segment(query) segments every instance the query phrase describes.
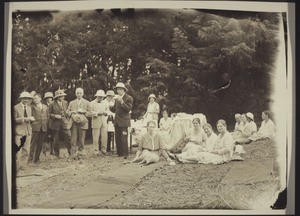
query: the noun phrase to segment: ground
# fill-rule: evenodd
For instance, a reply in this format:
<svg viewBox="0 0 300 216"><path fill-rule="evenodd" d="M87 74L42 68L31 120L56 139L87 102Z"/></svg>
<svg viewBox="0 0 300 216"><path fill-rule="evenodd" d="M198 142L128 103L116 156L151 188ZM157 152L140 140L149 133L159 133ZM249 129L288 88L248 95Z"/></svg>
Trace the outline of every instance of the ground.
<svg viewBox="0 0 300 216"><path fill-rule="evenodd" d="M257 209L262 208L272 200L278 187L278 167L276 163L276 149L273 141L268 140L255 142L244 146L246 153L242 155L245 161L236 161L219 165L187 164L177 164L171 167L164 162L162 166L154 170L142 178L139 183L130 189L121 193L107 201L96 206L86 206L86 208L109 209ZM34 208L58 196L63 192L68 191L75 191L92 181L100 175L109 171L117 169L123 166L124 159L116 156L93 155L92 145L85 145L85 157L81 160L68 160L66 156L66 150L62 149L63 154L61 159L57 159L48 155L41 155L41 163L37 166L30 166L20 172L18 175L25 176L38 169L42 170L61 169L60 174L44 179L46 180L23 186L18 186L17 191L17 198L18 208ZM222 181L236 163L246 167L248 164L266 161L273 161L273 169L268 179L256 182L224 184ZM135 148L128 158L130 161L134 156Z"/></svg>

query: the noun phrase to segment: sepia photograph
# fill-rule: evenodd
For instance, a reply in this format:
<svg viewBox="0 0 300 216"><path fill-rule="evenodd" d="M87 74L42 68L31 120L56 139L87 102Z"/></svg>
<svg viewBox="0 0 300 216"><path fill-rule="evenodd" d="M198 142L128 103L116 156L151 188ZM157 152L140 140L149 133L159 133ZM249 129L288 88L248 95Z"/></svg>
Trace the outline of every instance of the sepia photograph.
<svg viewBox="0 0 300 216"><path fill-rule="evenodd" d="M294 209L293 198L287 198L287 191L294 191L294 173L291 168L295 155L291 153L294 147L293 69L290 21L290 3L258 2L254 4L236 1L224 5L219 2L190 1L90 1L12 2L6 3L7 30L5 60L5 107L4 122L5 133L4 162L8 212L15 214L140 214L263 214L287 214L288 199L292 200L290 208Z"/></svg>

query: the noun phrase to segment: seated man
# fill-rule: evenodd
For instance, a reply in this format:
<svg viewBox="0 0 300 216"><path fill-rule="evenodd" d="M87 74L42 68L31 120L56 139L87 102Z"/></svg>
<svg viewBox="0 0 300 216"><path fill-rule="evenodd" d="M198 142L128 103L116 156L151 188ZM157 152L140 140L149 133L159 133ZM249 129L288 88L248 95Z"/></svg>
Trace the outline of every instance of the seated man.
<svg viewBox="0 0 300 216"><path fill-rule="evenodd" d="M274 122L270 119L270 112L268 111L263 111L261 116L263 120L261 126L258 131L258 132L253 134L249 139L253 141L265 139L270 139L274 138L275 128Z"/></svg>
<svg viewBox="0 0 300 216"><path fill-rule="evenodd" d="M140 162L140 164L144 164L147 165L151 163L155 163L159 161L159 157L162 155L167 161L170 165L174 165L176 163L170 159L166 151L161 138L159 134L158 133L154 133L156 127L156 123L154 121L150 120L147 124L147 133L143 135L139 144L139 146L135 157L130 163L136 162Z"/></svg>

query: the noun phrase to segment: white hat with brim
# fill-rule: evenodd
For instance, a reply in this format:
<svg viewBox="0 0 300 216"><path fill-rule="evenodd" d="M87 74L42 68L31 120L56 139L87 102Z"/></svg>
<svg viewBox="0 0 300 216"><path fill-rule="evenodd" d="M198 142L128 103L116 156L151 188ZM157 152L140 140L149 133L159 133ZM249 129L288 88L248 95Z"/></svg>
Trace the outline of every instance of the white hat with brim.
<svg viewBox="0 0 300 216"><path fill-rule="evenodd" d="M156 96L154 94L150 94L148 98L148 101L151 97L152 98L156 99Z"/></svg>
<svg viewBox="0 0 300 216"><path fill-rule="evenodd" d="M124 83L118 82L120 83L116 83L118 84L114 87L114 89L121 88L125 89L126 91L129 90L125 87Z"/></svg>
<svg viewBox="0 0 300 216"><path fill-rule="evenodd" d="M54 99L55 99L62 96L66 96L68 94L65 94L63 90L57 90L55 93Z"/></svg>
<svg viewBox="0 0 300 216"><path fill-rule="evenodd" d="M44 99L49 98L53 98L53 93L51 92L46 92L44 96Z"/></svg>
<svg viewBox="0 0 300 216"><path fill-rule="evenodd" d="M113 90L109 90L106 92L106 96L115 96L115 94Z"/></svg>
<svg viewBox="0 0 300 216"><path fill-rule="evenodd" d="M254 121L254 115L250 112L249 112L245 114L247 115L246 116Z"/></svg>
<svg viewBox="0 0 300 216"><path fill-rule="evenodd" d="M102 90L98 90L95 95L95 97L106 97L105 92Z"/></svg>
<svg viewBox="0 0 300 216"><path fill-rule="evenodd" d="M22 92L20 95L19 99L24 99L25 98L32 99L33 98L31 94L28 92Z"/></svg>

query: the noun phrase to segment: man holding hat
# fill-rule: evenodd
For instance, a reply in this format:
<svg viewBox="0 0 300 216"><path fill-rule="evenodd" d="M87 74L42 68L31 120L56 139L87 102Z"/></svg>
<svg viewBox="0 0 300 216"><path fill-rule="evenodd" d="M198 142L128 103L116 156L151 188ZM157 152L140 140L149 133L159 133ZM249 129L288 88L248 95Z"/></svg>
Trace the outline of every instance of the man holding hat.
<svg viewBox="0 0 300 216"><path fill-rule="evenodd" d="M76 146L71 146L71 141L70 124L68 118L70 117L70 113L67 112L68 102L63 99L66 95L63 90L58 89L55 93L54 100L49 106L49 115L50 113L49 127L53 132L53 144L55 156L59 158L59 152L60 148L59 143L59 133L61 133L66 144L67 149L70 156L74 155L74 154L76 150Z"/></svg>
<svg viewBox="0 0 300 216"><path fill-rule="evenodd" d="M81 88L77 88L75 91L76 97L76 99L70 102L69 106L67 111L71 113L70 126L71 124L71 145L73 146L77 146L78 151L82 151L84 147L85 139L86 135L86 131L88 128L88 121L87 117L90 110L90 102L83 98L84 92L85 91Z"/></svg>
<svg viewBox="0 0 300 216"><path fill-rule="evenodd" d="M95 95L96 99L90 102L90 108L91 110L89 115L93 118L91 123L93 140L94 151L96 154L101 153L105 154L103 155L107 155L107 147L106 149L107 141L107 115L109 111L109 107L108 107L104 105L103 100L106 96L103 90L98 90ZM99 138L101 135L101 151L99 152Z"/></svg>
<svg viewBox="0 0 300 216"><path fill-rule="evenodd" d="M147 108L147 112L145 114L145 119L147 119L147 121L152 120L156 122L156 126L158 126L158 117L160 110L159 104L156 101L156 96L154 94L150 94L148 98L149 102Z"/></svg>
<svg viewBox="0 0 300 216"><path fill-rule="evenodd" d="M130 113L132 108L133 102L133 98L129 95L124 92L128 90L127 89L124 84L124 83L119 82L114 88L117 92L117 97L116 97L114 106L111 107L112 111L115 111L115 119L114 123L115 127L115 133L116 141L117 153L119 157L124 156L124 159L127 159L128 153L128 129L131 125L131 117Z"/></svg>
<svg viewBox="0 0 300 216"><path fill-rule="evenodd" d="M19 98L21 101L20 103L14 106L14 111L13 115L14 115L15 138L15 142L19 148L21 147L16 156L16 158L17 170L18 170L26 164L28 163L29 155L29 151L31 139L32 131L31 123L34 121L34 117L32 115L32 111L30 106L29 103L32 99L32 97L30 93L25 91L23 92L22 92ZM21 145L21 139L24 135L26 138L26 140L22 148Z"/></svg>
<svg viewBox="0 0 300 216"><path fill-rule="evenodd" d="M53 142L53 138L51 129L48 126L48 131L45 138L45 144L49 144L50 150L50 155L54 155ZM50 104L51 103L53 102L53 93L51 92L47 92L44 94L44 98L45 104L48 108ZM46 154L46 145L43 145L43 152L45 156ZM49 120L48 123L49 125Z"/></svg>

